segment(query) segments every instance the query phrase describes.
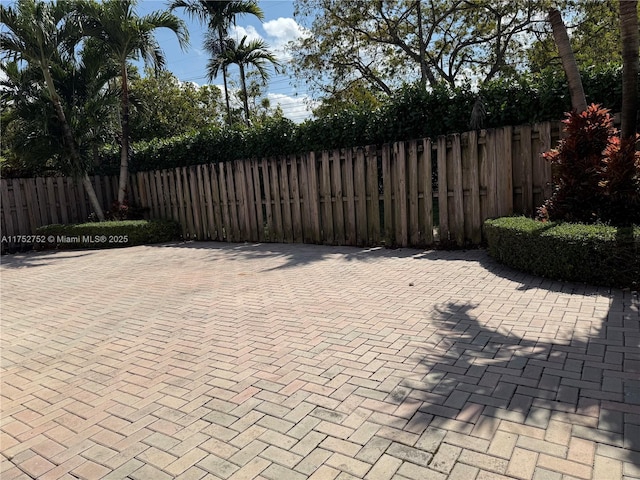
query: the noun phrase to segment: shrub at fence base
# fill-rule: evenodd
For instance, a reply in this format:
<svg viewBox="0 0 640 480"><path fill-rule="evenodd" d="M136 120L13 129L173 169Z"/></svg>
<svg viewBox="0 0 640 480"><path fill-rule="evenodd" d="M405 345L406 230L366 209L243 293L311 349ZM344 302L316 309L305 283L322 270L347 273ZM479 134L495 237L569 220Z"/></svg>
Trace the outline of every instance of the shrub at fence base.
<svg viewBox="0 0 640 480"><path fill-rule="evenodd" d="M615 227L601 224L595 225L543 222L524 217L504 217L484 222L485 229L490 255L500 262L517 269L556 280L577 281L595 285L640 289L640 226L630 227Z"/></svg>
<svg viewBox="0 0 640 480"><path fill-rule="evenodd" d="M135 220L133 221L115 221L66 225L57 224L44 226L37 229L37 237L43 240L33 244L36 250L53 249L100 248L113 248L165 242L180 238L180 228L178 223L172 220Z"/></svg>

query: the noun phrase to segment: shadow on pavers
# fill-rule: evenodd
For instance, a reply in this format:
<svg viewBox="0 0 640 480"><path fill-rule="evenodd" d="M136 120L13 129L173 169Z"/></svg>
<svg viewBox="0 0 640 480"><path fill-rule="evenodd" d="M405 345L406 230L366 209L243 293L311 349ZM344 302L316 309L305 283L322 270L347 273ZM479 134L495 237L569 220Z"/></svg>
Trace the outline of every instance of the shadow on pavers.
<svg viewBox="0 0 640 480"><path fill-rule="evenodd" d="M72 252L67 250L51 251L36 252L32 251L21 253L13 253L0 256L0 266L3 268L10 268L14 269L27 268L51 265L60 261L70 258L78 258L93 255L96 251L84 250L78 254L78 251Z"/></svg>
<svg viewBox="0 0 640 480"><path fill-rule="evenodd" d="M549 280L520 272L499 264L482 252L451 252L429 251L422 258L437 260L477 261L491 273L521 284L516 290L522 291L535 290L536 298L544 299L546 292L559 292L584 296L603 296L609 299L609 309L603 321L585 322L568 320L566 327L556 318L556 335L542 333L537 340L531 340L549 316L543 313L534 314L528 327L526 320L515 323L521 312L513 311L513 320L483 322L473 314L474 303L450 302L436 307L433 322L439 326L439 344L422 345L421 362L428 371L422 382L405 386L439 396L432 404L426 403L418 410L427 414L425 424L434 425L448 420L438 415L447 414L446 408L459 409L461 419L479 418L480 412L489 422L486 428L495 428L502 419L545 429L552 418L571 424L572 436L602 444L612 454L640 468L640 300L637 292ZM582 424L584 418L598 416L594 425Z"/></svg>
<svg viewBox="0 0 640 480"><path fill-rule="evenodd" d="M572 436L615 448L625 449L626 461L640 465L640 441L640 301L636 292L551 280L524 273L497 263L483 250L457 251L344 247L296 244L236 244L201 242L189 242L170 246L219 250L240 260L272 258L282 263L267 270L277 270L307 265L337 256L348 261L365 262L381 258L412 258L418 261L461 261L479 263L487 272L487 276L495 275L520 284L515 290L532 293L531 302L544 298L547 292L608 298L610 305L606 317L600 322L567 321L566 327L557 323L555 335L541 334L537 340L526 339L526 325L484 323L474 316L472 303L452 302L437 306L432 318L441 340L435 345L414 344L421 352L420 362L427 371L421 382L406 381L388 396L393 403L419 402L425 429L439 427L450 420L441 414L459 412L457 416L473 424L481 414L488 424L484 428L493 429L503 420L545 429L553 418L571 424ZM533 316L532 332L549 316L539 312ZM520 314L514 311L514 322Z"/></svg>

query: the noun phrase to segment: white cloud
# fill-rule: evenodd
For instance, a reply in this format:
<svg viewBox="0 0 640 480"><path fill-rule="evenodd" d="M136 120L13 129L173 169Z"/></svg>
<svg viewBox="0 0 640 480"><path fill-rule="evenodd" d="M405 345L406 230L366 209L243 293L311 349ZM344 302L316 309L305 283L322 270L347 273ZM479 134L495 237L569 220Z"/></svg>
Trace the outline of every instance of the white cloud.
<svg viewBox="0 0 640 480"><path fill-rule="evenodd" d="M310 98L306 95L296 96L292 96L276 93L269 93L267 95L272 107L280 106L283 112L284 116L292 120L296 123L300 123L312 116L311 110L315 105L310 105Z"/></svg>
<svg viewBox="0 0 640 480"><path fill-rule="evenodd" d="M247 41L258 40L264 40L262 36L258 32L255 27L250 25L246 27L238 26L232 26L230 30L230 36L238 41L242 40L243 37L247 36Z"/></svg>
<svg viewBox="0 0 640 480"><path fill-rule="evenodd" d="M280 18L263 23L263 27L268 36L267 40L275 51L279 59L286 61L292 59L287 49L289 43L303 37L310 35L309 31L300 26L293 18L287 17L288 18L280 17Z"/></svg>
<svg viewBox="0 0 640 480"><path fill-rule="evenodd" d="M255 40L264 40L280 61L289 61L291 57L287 50L288 44L302 37L308 36L310 33L296 22L293 18L287 17L288 18L281 17L275 20L271 20L263 23L262 26L266 35L262 35L251 25L245 27L241 26L232 26L230 33L230 37L240 40L246 35L248 41Z"/></svg>
<svg viewBox="0 0 640 480"><path fill-rule="evenodd" d="M281 17L275 20L271 20L264 23L263 27L268 36L274 38L274 46L282 46L301 37L309 36L309 32L298 24L293 18L288 17L286 18Z"/></svg>

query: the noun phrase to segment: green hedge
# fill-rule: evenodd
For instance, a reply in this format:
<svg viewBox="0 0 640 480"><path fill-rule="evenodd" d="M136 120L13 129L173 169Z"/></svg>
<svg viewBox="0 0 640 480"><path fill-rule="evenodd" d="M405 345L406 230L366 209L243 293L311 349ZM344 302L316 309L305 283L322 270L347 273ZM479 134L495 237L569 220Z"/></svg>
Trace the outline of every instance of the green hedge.
<svg viewBox="0 0 640 480"><path fill-rule="evenodd" d="M500 262L517 269L556 280L578 281L596 285L636 289L640 289L640 226L623 228L604 225L595 225L543 222L523 217L504 217L484 222L490 255Z"/></svg>
<svg viewBox="0 0 640 480"><path fill-rule="evenodd" d="M549 72L542 74L525 76L515 79L488 82L475 91L468 85L453 89L444 84L429 90L419 85L408 85L398 90L374 111L347 106L342 110L297 125L285 118L271 118L262 124L249 128L243 126L215 128L170 138L134 143L130 171L134 172L177 167L255 157L263 157L383 143L429 137L470 130L471 113L478 97L482 100L484 115L480 122L482 128L493 128L508 125L516 125L562 119L565 112L571 109L569 91L564 75ZM588 102L598 102L615 112L621 110L621 70L618 65L582 70L582 78ZM118 147L108 147L101 153L99 166L92 172L99 174L118 174L120 155Z"/></svg>
<svg viewBox="0 0 640 480"><path fill-rule="evenodd" d="M113 248L165 242L180 238L180 227L178 223L172 220L129 220L127 221L111 221L96 223L73 224L69 225L54 224L41 227L36 230L36 234L43 237L46 241L33 244L37 250L47 249L105 248Z"/></svg>

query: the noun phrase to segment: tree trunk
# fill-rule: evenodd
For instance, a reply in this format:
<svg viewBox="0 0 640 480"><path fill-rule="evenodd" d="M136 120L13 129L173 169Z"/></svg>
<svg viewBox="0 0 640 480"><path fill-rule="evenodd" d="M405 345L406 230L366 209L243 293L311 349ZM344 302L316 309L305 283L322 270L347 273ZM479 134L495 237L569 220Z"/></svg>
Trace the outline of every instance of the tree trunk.
<svg viewBox="0 0 640 480"><path fill-rule="evenodd" d="M243 91L243 100L245 112L247 126L250 126L249 110L248 101L248 94L246 86L246 82L243 64L239 64L240 73L241 79L241 84Z"/></svg>
<svg viewBox="0 0 640 480"><path fill-rule="evenodd" d="M71 156L72 161L78 169L84 171L84 176L83 183L88 180L88 176L84 168L79 154L76 148L71 129L68 123L59 97L55 88L53 80L49 71L48 64L44 58L40 62L48 91L57 114L58 119L62 126L64 142L66 144ZM85 186L89 199L97 217L101 221L105 221L104 213L95 193L93 186L89 180Z"/></svg>
<svg viewBox="0 0 640 480"><path fill-rule="evenodd" d="M226 66L223 66L222 69L223 76L224 90L226 104L227 118L227 122L230 127L232 123L230 108L230 103L228 89L227 77ZM220 52L222 52L224 48L224 44L223 31L219 27L218 31L219 35L220 48Z"/></svg>
<svg viewBox="0 0 640 480"><path fill-rule="evenodd" d="M126 64L126 59L121 66L122 83L121 114L121 158L118 191L117 201L119 205L122 205L126 198L127 179L128 175L129 163L129 105L128 80Z"/></svg>
<svg viewBox="0 0 640 480"><path fill-rule="evenodd" d="M638 104L638 82L639 60L639 45L637 0L620 0L620 24L622 44L623 71L622 78L622 99L621 126L621 139L627 139L635 136L637 130Z"/></svg>
<svg viewBox="0 0 640 480"><path fill-rule="evenodd" d="M426 54L423 34L423 30L421 8L421 0L417 0L416 4L417 12L419 50L420 58L421 79L420 82L423 87L425 87L427 82L428 75L427 70L426 59L425 61Z"/></svg>
<svg viewBox="0 0 640 480"><path fill-rule="evenodd" d="M568 81L571 98L572 107L575 111L581 112L587 109L586 98L575 58L565 26L562 20L561 13L556 9L550 9L548 15L548 20L551 24L555 42L557 46L564 70Z"/></svg>

